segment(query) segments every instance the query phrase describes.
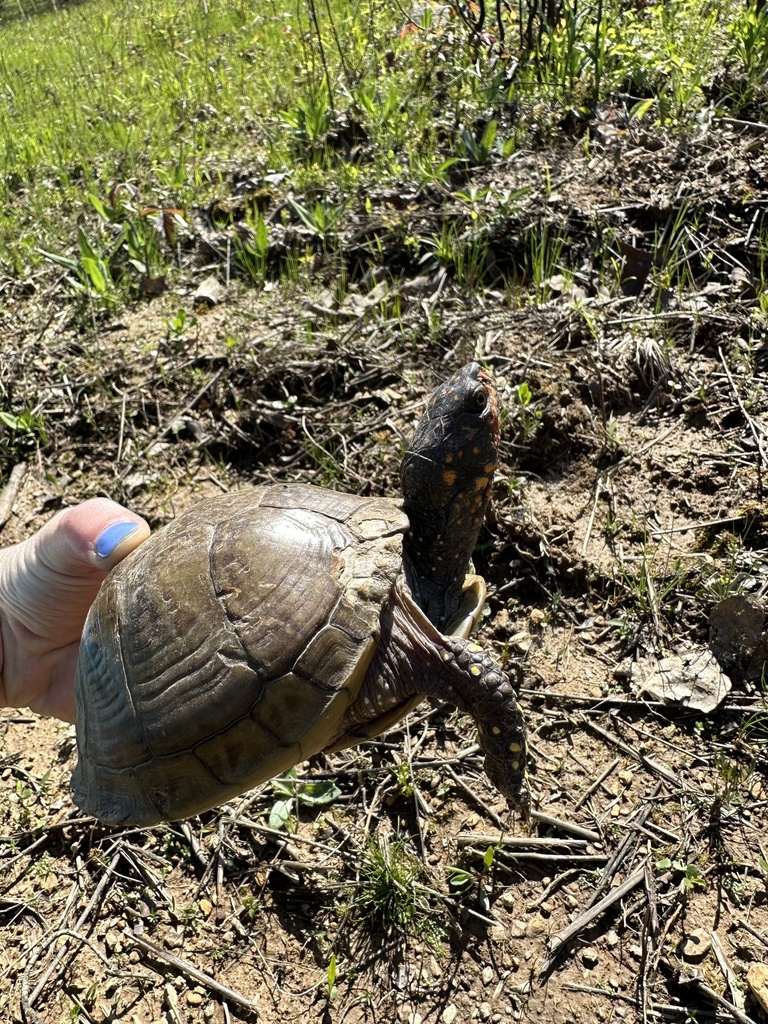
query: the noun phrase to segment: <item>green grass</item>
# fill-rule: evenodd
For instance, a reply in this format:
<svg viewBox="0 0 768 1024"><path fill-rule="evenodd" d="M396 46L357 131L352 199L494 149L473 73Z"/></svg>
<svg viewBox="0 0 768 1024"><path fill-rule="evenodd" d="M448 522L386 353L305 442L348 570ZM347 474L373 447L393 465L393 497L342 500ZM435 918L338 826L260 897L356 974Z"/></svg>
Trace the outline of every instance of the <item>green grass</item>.
<svg viewBox="0 0 768 1024"><path fill-rule="evenodd" d="M736 1L715 6L688 0L619 12L618 0L590 4L561 2L556 25L538 24L532 40L522 40L516 10L508 12L503 55L480 44L458 21L405 32L402 9L376 0L248 4L243 0L152 0L141 4L94 0L32 15L24 0L16 0L0 23L0 268L21 277L44 258L39 249L81 259L85 247L75 225L98 219L87 196L105 203L114 185L129 181L137 187L136 212L148 205L183 209L229 191L228 178L235 169L253 177L269 170L287 170L295 194L313 193L311 204L299 203L328 245L353 198L360 207L372 183L435 182L446 188L458 171L506 159L533 137L555 137L567 112L584 119L598 102L620 98L636 117L683 127L711 102L734 114L766 97L768 15ZM457 249L451 227L437 247L451 243L461 273L472 283L485 255L473 241ZM108 238L101 243L84 227L93 262L78 272L86 287L99 289L100 260L108 259ZM242 254L248 275L258 283L265 274L263 237L255 252Z"/></svg>

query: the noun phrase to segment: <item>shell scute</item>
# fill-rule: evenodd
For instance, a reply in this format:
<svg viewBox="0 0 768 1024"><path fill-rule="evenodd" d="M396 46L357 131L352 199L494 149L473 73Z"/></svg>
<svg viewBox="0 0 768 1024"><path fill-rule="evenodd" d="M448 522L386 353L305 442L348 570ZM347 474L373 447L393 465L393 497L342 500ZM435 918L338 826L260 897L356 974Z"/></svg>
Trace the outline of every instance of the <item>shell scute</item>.
<svg viewBox="0 0 768 1024"><path fill-rule="evenodd" d="M223 786L236 786L241 779L252 777L261 771L270 772L274 763L278 772L292 764L293 751L282 746L275 735L256 718L249 715L237 721L222 733L207 739L194 748L194 755L219 782ZM266 751L272 751L269 756L264 755Z"/></svg>

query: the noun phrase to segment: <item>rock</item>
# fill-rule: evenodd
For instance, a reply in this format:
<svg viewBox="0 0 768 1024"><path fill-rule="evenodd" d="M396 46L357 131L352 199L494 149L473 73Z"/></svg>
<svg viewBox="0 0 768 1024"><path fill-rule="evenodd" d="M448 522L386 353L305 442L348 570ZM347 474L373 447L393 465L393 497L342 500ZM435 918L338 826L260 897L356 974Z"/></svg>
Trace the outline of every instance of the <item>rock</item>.
<svg viewBox="0 0 768 1024"><path fill-rule="evenodd" d="M201 1006L204 1000L204 996L197 991L191 990L186 993L186 1001L191 1006Z"/></svg>
<svg viewBox="0 0 768 1024"><path fill-rule="evenodd" d="M195 304L207 305L211 307L216 305L222 302L226 296L227 291L215 275L211 275L202 281L196 290L193 296L193 300Z"/></svg>
<svg viewBox="0 0 768 1024"><path fill-rule="evenodd" d="M123 953L123 948L122 937L120 933L114 930L110 929L105 936L104 941L106 952L110 955Z"/></svg>
<svg viewBox="0 0 768 1024"><path fill-rule="evenodd" d="M710 613L710 645L720 664L727 670L735 668L744 673L747 678L761 679L764 664L768 657L768 631L765 627L767 610L765 602L753 596L742 594L728 597L714 606Z"/></svg>
<svg viewBox="0 0 768 1024"><path fill-rule="evenodd" d="M750 965L746 977L747 985L764 1012L768 1014L768 963L757 962Z"/></svg>
<svg viewBox="0 0 768 1024"><path fill-rule="evenodd" d="M539 915L534 915L527 923L525 930L525 936L532 938L546 934L549 930L549 925L547 921Z"/></svg>
<svg viewBox="0 0 768 1024"><path fill-rule="evenodd" d="M706 957L711 948L711 936L705 929L693 929L684 939L680 952L683 959L689 963L699 963Z"/></svg>
<svg viewBox="0 0 768 1024"><path fill-rule="evenodd" d="M725 698L731 688L731 681L722 671L714 655L705 648L689 643L681 643L673 654L660 658L653 656L640 659L630 668L630 682L637 695L647 694L655 699L706 713L714 711Z"/></svg>
<svg viewBox="0 0 768 1024"><path fill-rule="evenodd" d="M447 1005L441 1016L441 1021L445 1024L453 1024L458 1015L458 1007L453 1003Z"/></svg>
<svg viewBox="0 0 768 1024"><path fill-rule="evenodd" d="M212 903L206 898L201 898L199 901L199 906L200 910L204 917L208 917L211 913L213 909Z"/></svg>
<svg viewBox="0 0 768 1024"><path fill-rule="evenodd" d="M183 937L174 931L168 931L164 938L164 945L169 949L177 949L183 947Z"/></svg>
<svg viewBox="0 0 768 1024"><path fill-rule="evenodd" d="M490 1003L484 1000L479 1007L478 1013L480 1020L486 1021L490 1019L492 1013L492 1009Z"/></svg>
<svg viewBox="0 0 768 1024"><path fill-rule="evenodd" d="M483 968L481 975L481 979L484 985L490 985L494 978L494 971L492 967L488 966Z"/></svg>
<svg viewBox="0 0 768 1024"><path fill-rule="evenodd" d="M599 958L595 950L590 947L588 947L582 950L581 957L582 962L585 967L590 970L594 969L599 964Z"/></svg>

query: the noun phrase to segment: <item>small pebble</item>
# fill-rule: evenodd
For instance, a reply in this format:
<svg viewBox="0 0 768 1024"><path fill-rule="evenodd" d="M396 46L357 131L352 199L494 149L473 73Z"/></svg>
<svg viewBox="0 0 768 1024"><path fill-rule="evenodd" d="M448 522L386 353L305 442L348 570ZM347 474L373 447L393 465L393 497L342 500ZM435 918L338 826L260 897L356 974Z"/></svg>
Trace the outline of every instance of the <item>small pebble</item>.
<svg viewBox="0 0 768 1024"><path fill-rule="evenodd" d="M492 967L488 966L485 966L482 971L481 977L483 984L487 986L491 984L494 978L494 971Z"/></svg>
<svg viewBox="0 0 768 1024"><path fill-rule="evenodd" d="M484 1001L480 1004L479 1009L479 1018L484 1021L489 1020L491 1016L492 1010L490 1003Z"/></svg>
<svg viewBox="0 0 768 1024"><path fill-rule="evenodd" d="M585 967L590 970L595 968L599 962L599 958L595 950L591 947L587 947L582 951L581 956L582 962Z"/></svg>
<svg viewBox="0 0 768 1024"><path fill-rule="evenodd" d="M453 1024L458 1015L458 1007L454 1004L448 1004L442 1014L441 1019L444 1024Z"/></svg>
<svg viewBox="0 0 768 1024"><path fill-rule="evenodd" d="M198 1006L202 1005L205 997L198 992L193 990L186 993L186 1000L189 1005L194 1006Z"/></svg>
<svg viewBox="0 0 768 1024"><path fill-rule="evenodd" d="M541 915L537 915L528 920L525 930L525 935L530 938L534 938L547 933L549 929L548 923Z"/></svg>

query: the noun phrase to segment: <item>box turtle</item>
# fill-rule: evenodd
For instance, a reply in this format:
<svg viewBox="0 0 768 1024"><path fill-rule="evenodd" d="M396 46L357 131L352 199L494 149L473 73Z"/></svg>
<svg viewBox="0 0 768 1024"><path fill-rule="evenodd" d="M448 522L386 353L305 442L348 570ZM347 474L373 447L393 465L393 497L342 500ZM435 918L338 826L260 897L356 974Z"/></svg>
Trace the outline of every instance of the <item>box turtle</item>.
<svg viewBox="0 0 768 1024"><path fill-rule="evenodd" d="M109 575L90 611L83 634L75 683L78 762L73 777L74 798L81 808L106 822L144 825L185 817L214 807L319 752L348 747L383 732L429 694L447 700L475 718L488 777L515 808L528 815L524 721L507 674L468 636L480 618L486 592L482 578L467 574L491 490L500 432L494 380L480 365L471 362L434 392L401 463L402 498L362 497L302 484L275 484L240 490L198 503L144 543Z"/></svg>

